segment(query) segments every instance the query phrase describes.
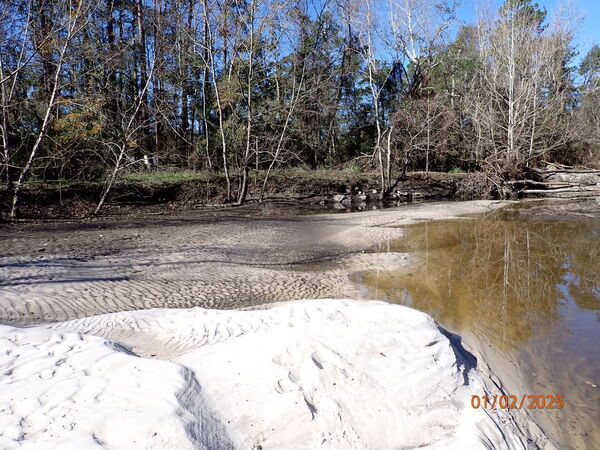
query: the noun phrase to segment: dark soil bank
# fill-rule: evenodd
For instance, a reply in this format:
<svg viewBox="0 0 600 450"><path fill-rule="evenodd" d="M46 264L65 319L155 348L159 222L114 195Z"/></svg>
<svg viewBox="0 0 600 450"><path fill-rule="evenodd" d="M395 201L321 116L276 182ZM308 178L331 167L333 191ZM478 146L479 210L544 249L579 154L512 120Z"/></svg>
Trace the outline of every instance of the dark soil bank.
<svg viewBox="0 0 600 450"><path fill-rule="evenodd" d="M379 177L377 173L341 171L298 171L277 173L271 177L265 197L265 203L269 211L284 203L296 213L303 208L316 210L337 208L341 211L379 205ZM126 214L141 207L155 212L194 209L224 204L226 189L225 179L218 175L210 175L201 180L170 182L123 181L114 185L102 214ZM102 191L102 184L77 183L66 186L46 185L26 188L22 194L18 217L28 219L43 219L84 217L91 214ZM454 197L460 180L465 179L465 174L430 173L413 173L398 184L390 200L391 204L416 200L448 199ZM261 180L251 180L246 208L251 212L255 209L260 192ZM4 215L9 209L12 194L5 188L0 190L0 202Z"/></svg>

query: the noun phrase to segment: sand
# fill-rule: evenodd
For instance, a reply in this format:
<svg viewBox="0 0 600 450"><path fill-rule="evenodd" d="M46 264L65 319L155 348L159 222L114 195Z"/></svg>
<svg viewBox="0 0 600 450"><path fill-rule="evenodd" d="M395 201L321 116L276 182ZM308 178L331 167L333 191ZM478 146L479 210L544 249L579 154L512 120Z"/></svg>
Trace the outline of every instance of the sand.
<svg viewBox="0 0 600 450"><path fill-rule="evenodd" d="M414 205L397 209L351 214L280 217L208 216L190 213L95 222L13 225L0 230L0 383L0 447L49 448L230 448L411 448L415 447L510 448L553 447L525 413L476 410L470 407L470 396L499 393L499 384L485 364L465 352L458 338L451 339L425 314L401 306L355 300L362 297L348 275L369 268L390 268L407 264L407 254L369 253L374 247L403 235L398 225L494 210L507 203L481 201ZM309 299L282 304L276 302Z"/></svg>
<svg viewBox="0 0 600 450"><path fill-rule="evenodd" d="M408 308L379 302L326 299L283 303L254 310L160 309L116 313L31 328L0 327L0 447L5 448L179 448L317 448L527 448L535 443L543 447L548 442L533 424L516 422L507 412L471 408L471 396L497 393L492 383L478 371L471 356L445 334L428 315ZM89 333L120 339L129 348Z"/></svg>
<svg viewBox="0 0 600 450"><path fill-rule="evenodd" d="M163 216L149 216L102 222L41 224L0 228L0 323L27 324L60 321L118 311L157 308L187 308L195 306L228 309L252 306L262 303L308 298L357 298L361 295L347 278L351 272L380 266L390 268L404 261L403 256L366 255L362 252L387 239L401 237L402 231L394 226L426 220L487 211L503 206L505 202L475 201L476 202L430 203L394 209L348 214L278 217L208 216L192 212Z"/></svg>

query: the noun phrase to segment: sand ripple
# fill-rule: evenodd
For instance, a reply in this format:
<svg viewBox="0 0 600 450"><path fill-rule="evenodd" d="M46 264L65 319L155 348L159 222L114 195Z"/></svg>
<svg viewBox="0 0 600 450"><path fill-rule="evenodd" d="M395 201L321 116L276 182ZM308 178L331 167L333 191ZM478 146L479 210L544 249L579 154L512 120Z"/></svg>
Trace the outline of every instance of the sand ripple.
<svg viewBox="0 0 600 450"><path fill-rule="evenodd" d="M225 309L253 306L261 303L306 298L361 297L347 278L352 271L401 264L403 256L361 254L379 241L401 236L401 231L391 226L418 220L486 210L495 205L489 202L467 202L451 204L432 204L368 213L277 218L243 217L208 218L190 215L174 218L154 218L123 223L56 225L11 231L0 231L0 263L0 322L18 324L60 321L105 313L159 307L176 308L203 307Z"/></svg>

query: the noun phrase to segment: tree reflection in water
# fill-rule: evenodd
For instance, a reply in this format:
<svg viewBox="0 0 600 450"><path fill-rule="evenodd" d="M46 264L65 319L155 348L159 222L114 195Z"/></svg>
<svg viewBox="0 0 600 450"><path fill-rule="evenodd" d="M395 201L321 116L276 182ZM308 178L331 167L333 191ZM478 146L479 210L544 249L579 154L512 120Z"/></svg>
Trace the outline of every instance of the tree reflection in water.
<svg viewBox="0 0 600 450"><path fill-rule="evenodd" d="M523 220L515 211L495 214L486 217L418 224L405 228L405 236L401 239L384 243L375 251L410 252L415 258L409 267L394 271L374 270L356 274L354 281L363 287L369 297L404 304L429 313L444 327L460 334L477 336L480 341L514 360L530 385L523 387L523 393L540 394L565 394L569 404L564 410L533 411L540 421L549 420L560 430L555 438L563 448L600 448L600 388L600 365L600 220Z"/></svg>
<svg viewBox="0 0 600 450"><path fill-rule="evenodd" d="M533 334L555 326L560 320L560 306L572 299L579 309L595 312L600 321L600 223L596 221L544 222L525 220L502 220L487 218L432 222L406 227L403 239L382 244L378 251L408 252L417 255L416 265L399 271L369 271L358 274L359 282L368 287L370 296L408 305L429 312L440 322L457 331L466 330L483 334L492 339L496 345L512 347L517 346Z"/></svg>

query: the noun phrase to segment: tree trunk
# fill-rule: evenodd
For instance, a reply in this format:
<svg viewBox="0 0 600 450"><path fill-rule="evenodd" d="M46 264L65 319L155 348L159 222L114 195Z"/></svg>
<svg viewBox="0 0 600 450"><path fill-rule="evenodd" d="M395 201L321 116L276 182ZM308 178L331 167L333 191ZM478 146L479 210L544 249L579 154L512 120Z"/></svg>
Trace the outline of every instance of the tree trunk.
<svg viewBox="0 0 600 450"><path fill-rule="evenodd" d="M227 144L224 126L224 116L219 89L217 82L216 64L214 54L214 49L212 43L212 32L210 26L208 15L208 4L207 0L203 0L205 19L207 24L208 38L208 45L207 50L209 66L211 74L211 79L217 104L222 150L223 171L225 175L227 188L225 201L227 202L231 201L232 196L231 187L231 182L228 167L228 159Z"/></svg>
<svg viewBox="0 0 600 450"><path fill-rule="evenodd" d="M80 1L75 11L68 24L67 30L67 34L64 38L63 43L56 64L56 68L53 79L51 81L51 89L45 113L35 142L31 150L25 166L22 170L15 184L11 207L10 216L12 218L16 217L19 199L21 190L29 174L38 152L45 138L50 121L52 111L54 107L59 86L60 77L67 48L76 31L76 27L82 7L82 1Z"/></svg>
<svg viewBox="0 0 600 450"><path fill-rule="evenodd" d="M147 90L143 88L147 78L147 59L145 30L143 20L143 7L142 0L136 0L137 42L138 40L138 61L140 78L138 84L139 93L143 93L141 107L139 111L141 124L142 144L142 153L153 153L153 144L152 140L148 135L147 128L149 117L149 110L147 96Z"/></svg>
<svg viewBox="0 0 600 450"><path fill-rule="evenodd" d="M246 201L249 168L251 143L252 123L253 118L252 113L252 94L253 72L253 67L254 61L253 57L254 49L254 0L250 0L249 10L250 12L249 23L250 27L248 68L247 83L247 90L246 94L247 98L247 117L245 153L242 162L242 178L239 195L237 201L238 205L242 205Z"/></svg>
<svg viewBox="0 0 600 450"><path fill-rule="evenodd" d="M8 80L3 82L0 81L0 85L1 115L1 122L0 127L2 150L3 148L3 164L4 168L3 170L6 182L7 189L11 190L10 163L10 154L8 138L8 94L6 90L6 84ZM4 72L3 59L1 54L0 57L0 80L4 80L5 77Z"/></svg>

